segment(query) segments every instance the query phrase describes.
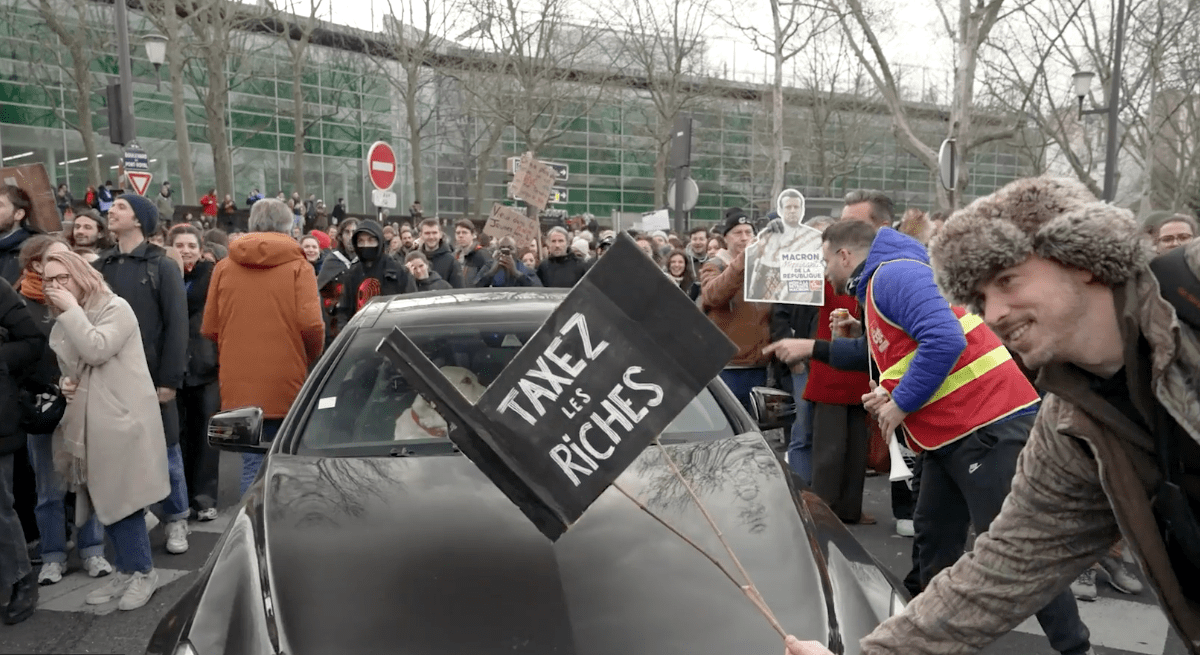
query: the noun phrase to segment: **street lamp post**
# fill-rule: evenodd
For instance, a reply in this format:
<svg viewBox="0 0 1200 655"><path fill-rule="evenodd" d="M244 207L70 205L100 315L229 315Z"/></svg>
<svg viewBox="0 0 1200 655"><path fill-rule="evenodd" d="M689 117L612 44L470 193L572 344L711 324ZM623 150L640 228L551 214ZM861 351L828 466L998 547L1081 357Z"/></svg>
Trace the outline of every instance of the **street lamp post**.
<svg viewBox="0 0 1200 655"><path fill-rule="evenodd" d="M1120 87L1123 45L1125 30L1125 0L1118 0L1116 16L1114 53L1109 88L1108 106L1087 110L1083 110L1083 101L1089 90L1094 76L1092 72L1078 72L1073 75L1073 87L1079 103L1079 116L1094 114L1107 114L1107 131L1103 199L1110 203L1115 199L1117 170Z"/></svg>
<svg viewBox="0 0 1200 655"><path fill-rule="evenodd" d="M165 56L168 39L165 36L155 33L144 35L143 42L147 57L155 69L156 79L156 91L161 90L161 86L160 69L165 60Z"/></svg>
<svg viewBox="0 0 1200 655"><path fill-rule="evenodd" d="M112 125L110 120L110 140L123 146L135 140L136 128L133 112L132 81L128 27L128 16L126 0L115 0L114 5L114 16L118 55L118 79L117 94L119 102L119 111L110 111L110 117L119 118L120 126Z"/></svg>

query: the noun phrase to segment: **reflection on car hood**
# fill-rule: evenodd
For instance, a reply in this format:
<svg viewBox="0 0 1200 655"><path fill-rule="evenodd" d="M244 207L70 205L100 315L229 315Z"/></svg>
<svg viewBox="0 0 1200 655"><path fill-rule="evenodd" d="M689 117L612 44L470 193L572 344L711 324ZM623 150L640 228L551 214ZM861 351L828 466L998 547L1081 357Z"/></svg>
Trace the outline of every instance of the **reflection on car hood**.
<svg viewBox="0 0 1200 655"><path fill-rule="evenodd" d="M395 653L465 655L514 652L594 655L775 653L781 650L780 638L746 598L714 565L612 488L556 543L549 542L467 459L460 456L409 458L320 458L273 455L266 479L266 552L283 653ZM817 563L780 463L757 434L737 438L668 447L786 630L823 642L829 628ZM648 449L617 482L736 573L719 542L656 449Z"/></svg>

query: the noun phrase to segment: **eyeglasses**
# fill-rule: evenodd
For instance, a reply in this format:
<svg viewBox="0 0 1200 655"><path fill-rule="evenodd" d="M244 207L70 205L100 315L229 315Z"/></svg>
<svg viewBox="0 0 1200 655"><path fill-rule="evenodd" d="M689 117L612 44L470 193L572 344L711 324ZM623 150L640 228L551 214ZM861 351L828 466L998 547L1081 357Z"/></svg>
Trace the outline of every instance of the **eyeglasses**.
<svg viewBox="0 0 1200 655"><path fill-rule="evenodd" d="M1157 242L1162 245L1180 245L1189 242L1194 236L1190 234L1180 234L1178 235L1170 235L1159 237Z"/></svg>
<svg viewBox="0 0 1200 655"><path fill-rule="evenodd" d="M63 274L47 278L44 278L43 283L48 282L53 282L57 286L64 286L72 279L70 274Z"/></svg>

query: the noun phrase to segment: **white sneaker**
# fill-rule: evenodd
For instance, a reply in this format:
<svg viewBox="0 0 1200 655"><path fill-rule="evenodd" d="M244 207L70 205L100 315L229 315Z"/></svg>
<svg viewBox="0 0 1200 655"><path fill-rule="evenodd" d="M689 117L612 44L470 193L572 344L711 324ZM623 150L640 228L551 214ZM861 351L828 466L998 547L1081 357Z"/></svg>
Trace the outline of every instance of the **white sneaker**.
<svg viewBox="0 0 1200 655"><path fill-rule="evenodd" d="M898 519L896 522L896 534L903 537L914 537L915 533L914 525L912 519Z"/></svg>
<svg viewBox="0 0 1200 655"><path fill-rule="evenodd" d="M114 570L110 563L100 554L87 558L84 564L84 568L90 577L95 578L103 577L114 572Z"/></svg>
<svg viewBox="0 0 1200 655"><path fill-rule="evenodd" d="M172 521L166 524L167 540L166 548L169 553L176 554L186 553L189 547L188 538L189 530L186 519Z"/></svg>
<svg viewBox="0 0 1200 655"><path fill-rule="evenodd" d="M157 587L158 581L158 574L156 569L152 569L147 573L134 573L118 605L119 610L132 610L142 607L147 603Z"/></svg>
<svg viewBox="0 0 1200 655"><path fill-rule="evenodd" d="M66 570L66 564L58 562L48 562L43 564L38 576L38 581L39 585L45 585L54 584L60 582Z"/></svg>
<svg viewBox="0 0 1200 655"><path fill-rule="evenodd" d="M209 509L200 510L197 515L197 520L203 522L212 521L218 518L218 511L214 508L207 508Z"/></svg>
<svg viewBox="0 0 1200 655"><path fill-rule="evenodd" d="M1116 558L1105 556L1099 562L1101 568L1106 575L1111 586L1118 591L1127 594L1140 594L1144 589L1142 583L1127 569L1122 561Z"/></svg>
<svg viewBox="0 0 1200 655"><path fill-rule="evenodd" d="M1075 581L1071 583L1070 588L1077 600L1090 602L1096 600L1098 591L1096 585L1096 570L1090 567L1081 573Z"/></svg>
<svg viewBox="0 0 1200 655"><path fill-rule="evenodd" d="M86 596L85 601L88 605L99 605L107 603L115 599L124 594L131 580L131 576L117 572L109 582L91 592Z"/></svg>
<svg viewBox="0 0 1200 655"><path fill-rule="evenodd" d="M152 512L147 510L145 514L146 531L148 533L160 524L159 518Z"/></svg>

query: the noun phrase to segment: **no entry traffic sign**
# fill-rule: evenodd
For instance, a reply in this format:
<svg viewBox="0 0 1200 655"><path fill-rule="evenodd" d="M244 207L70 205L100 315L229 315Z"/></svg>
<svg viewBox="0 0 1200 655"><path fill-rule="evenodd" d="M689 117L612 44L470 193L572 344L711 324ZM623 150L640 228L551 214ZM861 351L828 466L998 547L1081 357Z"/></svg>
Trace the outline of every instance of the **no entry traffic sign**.
<svg viewBox="0 0 1200 655"><path fill-rule="evenodd" d="M369 176L376 189L383 190L389 190L395 182L397 169L395 153L390 145L382 141L376 141L370 148L367 155L367 163Z"/></svg>

